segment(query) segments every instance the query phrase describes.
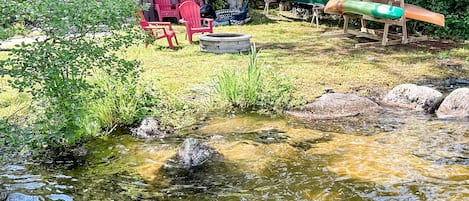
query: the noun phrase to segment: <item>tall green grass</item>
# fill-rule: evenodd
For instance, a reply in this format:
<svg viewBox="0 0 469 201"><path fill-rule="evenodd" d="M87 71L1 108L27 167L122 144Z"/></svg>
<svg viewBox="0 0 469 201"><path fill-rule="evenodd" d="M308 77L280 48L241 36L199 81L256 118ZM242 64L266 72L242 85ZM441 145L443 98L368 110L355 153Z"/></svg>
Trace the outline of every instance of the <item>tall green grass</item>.
<svg viewBox="0 0 469 201"><path fill-rule="evenodd" d="M294 99L293 94L295 92L295 88L286 77L279 74L271 70L271 69L258 64L258 59L260 53L253 44L249 58L247 68L245 71L240 73L234 70L228 69L224 69L220 74L215 77L214 82L215 90L221 100L226 103L232 108L246 112L255 111L265 113L281 113L290 107Z"/></svg>
<svg viewBox="0 0 469 201"><path fill-rule="evenodd" d="M161 102L159 93L154 86L141 80L139 75L141 73L130 73L123 79L117 79L108 74L103 71L98 71L93 82L95 86L95 92L93 93L99 94L99 97L87 105L88 114L97 120L98 124L106 131L112 131L115 127L131 125L139 120L144 116L150 114L152 109Z"/></svg>
<svg viewBox="0 0 469 201"><path fill-rule="evenodd" d="M93 117L104 132L109 133L117 127L124 127L133 126L146 116L153 116L159 123L159 128L162 132L171 133L187 127L195 123L194 113L196 112L194 106L169 92L156 87L156 84L141 78L139 73L134 73L128 74L125 80L117 79L101 71L96 73L96 78L93 82L97 91L101 96L94 101L89 103L88 108L88 114ZM82 125L84 129L88 125Z"/></svg>

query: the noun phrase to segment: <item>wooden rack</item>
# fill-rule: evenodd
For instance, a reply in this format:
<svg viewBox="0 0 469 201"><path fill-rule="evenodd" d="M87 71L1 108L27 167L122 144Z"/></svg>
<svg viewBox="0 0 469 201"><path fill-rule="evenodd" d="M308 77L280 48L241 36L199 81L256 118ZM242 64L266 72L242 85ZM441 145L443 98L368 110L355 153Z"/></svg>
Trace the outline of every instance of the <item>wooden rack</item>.
<svg viewBox="0 0 469 201"><path fill-rule="evenodd" d="M355 45L356 48L360 47L377 45L388 46L386 45L406 44L410 42L424 41L429 39L425 36L416 37L412 36L408 36L407 31L405 13L401 18L392 20L390 19L379 19L371 16L363 15L355 15L343 14L344 19L343 34L335 35L331 37L344 36L354 36L368 38L377 41L375 42L359 43ZM375 0L363 0L368 1L380 3L386 3L389 5L398 5L400 8L405 9L404 4L405 6L404 0L387 0L383 1ZM366 28L366 22L367 20L384 23L384 30L377 30ZM359 31L355 30L349 30L348 27L349 21L354 18L360 18L361 22L361 28ZM395 34L389 33L389 28L391 25L400 26L402 27L402 33Z"/></svg>

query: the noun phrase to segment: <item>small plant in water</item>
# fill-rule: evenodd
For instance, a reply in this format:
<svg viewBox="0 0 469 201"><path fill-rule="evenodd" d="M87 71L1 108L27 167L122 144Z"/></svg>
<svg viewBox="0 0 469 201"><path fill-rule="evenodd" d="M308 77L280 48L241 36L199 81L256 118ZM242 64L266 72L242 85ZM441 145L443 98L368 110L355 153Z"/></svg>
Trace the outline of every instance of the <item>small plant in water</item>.
<svg viewBox="0 0 469 201"><path fill-rule="evenodd" d="M251 53L249 59L248 67L245 74L241 74L234 70L226 69L222 71L220 75L216 76L215 81L215 90L221 99L223 101L228 103L231 107L245 111L254 111L279 113L290 107L293 97L294 87L286 77L272 71L270 68L264 67L258 64L258 56L260 52L256 48L254 44L251 48Z"/></svg>

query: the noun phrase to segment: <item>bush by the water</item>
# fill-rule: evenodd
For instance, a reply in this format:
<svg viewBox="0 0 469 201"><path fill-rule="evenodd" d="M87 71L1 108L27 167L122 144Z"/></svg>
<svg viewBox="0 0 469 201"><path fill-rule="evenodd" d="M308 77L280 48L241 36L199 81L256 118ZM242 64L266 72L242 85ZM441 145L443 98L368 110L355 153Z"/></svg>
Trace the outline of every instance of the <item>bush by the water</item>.
<svg viewBox="0 0 469 201"><path fill-rule="evenodd" d="M128 124L138 117L140 109L135 109L148 102L136 104L134 100L130 98L137 89L130 87L138 82L139 66L138 61L123 59L119 53L122 49L139 42L134 27L136 23L128 23L129 17L133 16L137 5L133 0L104 1L86 0L72 0L68 1L13 1L2 5L0 12L6 16L16 16L6 20L14 21L18 26L6 27L16 35L24 29L33 29L40 30L48 40L19 45L10 51L7 59L0 61L0 76L7 77L12 87L31 96L33 100L31 106L30 124L20 126L30 126L29 138L26 142L29 146L41 149L45 147L66 147L84 138L99 135L102 126L107 127L116 123ZM116 115L108 122L92 111L98 107L89 104L111 103L99 101L110 97L111 93L115 101L119 101L112 112ZM91 81L99 78L95 74L98 70L103 71L114 79L105 81L126 92L105 90L103 86ZM7 38L12 35L1 32L0 37ZM104 26L108 34L102 36ZM0 24L5 26L5 21L1 19ZM133 100L125 103L121 103L129 100Z"/></svg>
<svg viewBox="0 0 469 201"><path fill-rule="evenodd" d="M108 132L117 127L129 126L141 120L146 116L153 116L158 120L160 132L170 133L186 127L194 123L194 114L196 111L192 105L162 89L158 89L155 85L148 81L141 79L140 71L129 72L124 79L117 79L102 71L98 71L95 79L91 80L95 87L92 91L100 96L86 105L87 112L99 126L101 128ZM86 128L89 123L81 126Z"/></svg>
<svg viewBox="0 0 469 201"><path fill-rule="evenodd" d="M436 36L444 38L461 39L469 39L469 0L448 0L444 1L438 0L407 0L406 3L417 5L427 9L434 12L440 13L445 15L445 27L440 27L436 25L418 21L410 21L410 28L417 31L427 34Z"/></svg>
<svg viewBox="0 0 469 201"><path fill-rule="evenodd" d="M160 103L160 97L158 90L150 84L140 80L140 71L129 72L123 79L117 79L103 71L96 71L96 78L91 81L95 86L93 89L94 93L99 94L99 97L90 102L86 106L88 112L99 124L103 128L109 131L118 126L130 125L137 121L144 116L149 114L152 109L153 108Z"/></svg>
<svg viewBox="0 0 469 201"><path fill-rule="evenodd" d="M264 67L258 64L258 57L259 53L253 45L252 47L247 70L243 73L239 73L238 71L225 69L222 73L215 78L215 88L221 99L227 102L231 107L245 111L255 111L281 113L291 106L295 89L294 87L286 77L273 71L269 67Z"/></svg>

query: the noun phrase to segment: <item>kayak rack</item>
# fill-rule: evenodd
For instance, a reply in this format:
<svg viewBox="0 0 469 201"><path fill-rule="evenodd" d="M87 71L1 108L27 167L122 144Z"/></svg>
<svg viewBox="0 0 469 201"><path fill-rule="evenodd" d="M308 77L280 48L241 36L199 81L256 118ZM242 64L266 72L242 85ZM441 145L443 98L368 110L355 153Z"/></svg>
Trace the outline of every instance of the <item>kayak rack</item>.
<svg viewBox="0 0 469 201"><path fill-rule="evenodd" d="M370 46L380 45L384 46L400 44L406 44L411 42L415 42L428 40L428 36L408 36L406 23L406 19L405 14L400 18L392 20L393 19L381 19L366 15L343 14L344 21L343 30L343 34L337 34L324 37L349 37L353 36L371 39L377 41L373 42L368 42L355 44L355 48ZM405 5L404 0L362 0L364 1L380 3L386 3L389 5L398 4L400 8L405 9L404 6ZM361 30L349 30L348 25L350 20L355 18L359 18L361 21ZM372 21L384 23L384 29L380 30L370 29L366 27L367 21ZM394 34L389 32L389 27L393 25L402 27L402 33Z"/></svg>

